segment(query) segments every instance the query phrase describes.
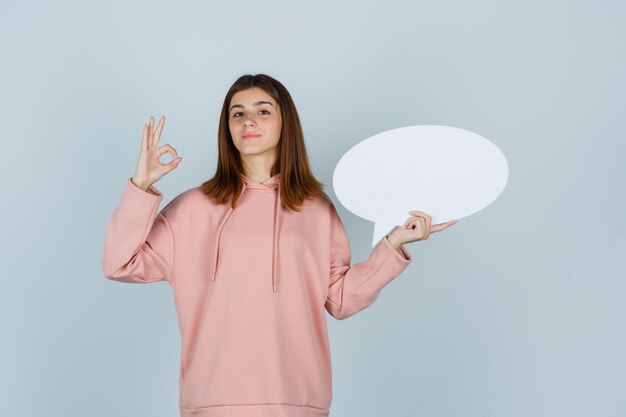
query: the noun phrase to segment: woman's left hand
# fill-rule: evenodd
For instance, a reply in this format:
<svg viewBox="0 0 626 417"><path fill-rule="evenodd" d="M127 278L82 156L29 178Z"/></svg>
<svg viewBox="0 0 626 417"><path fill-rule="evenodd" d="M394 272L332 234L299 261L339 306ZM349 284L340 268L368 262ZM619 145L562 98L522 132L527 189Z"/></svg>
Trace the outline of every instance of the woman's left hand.
<svg viewBox="0 0 626 417"><path fill-rule="evenodd" d="M431 226L431 216L428 215L420 211L409 211L413 216L406 221L403 226L397 226L386 236L392 245L397 249L403 244L428 239L430 233L439 232L456 223L456 220L451 220L447 222Z"/></svg>

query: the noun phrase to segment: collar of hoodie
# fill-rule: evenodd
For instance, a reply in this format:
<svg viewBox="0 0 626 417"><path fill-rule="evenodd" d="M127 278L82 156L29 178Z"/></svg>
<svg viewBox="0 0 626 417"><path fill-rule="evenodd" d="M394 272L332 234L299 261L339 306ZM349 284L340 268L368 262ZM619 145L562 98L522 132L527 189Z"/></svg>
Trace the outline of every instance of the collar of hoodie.
<svg viewBox="0 0 626 417"><path fill-rule="evenodd" d="M272 292L277 293L277 279L278 249L278 237L280 221L281 205L280 191L279 187L280 181L280 172L261 183L256 182L242 174L243 186L241 198L247 189L275 190L275 205L273 229L273 243L272 278ZM212 263L212 280L215 281L216 273L219 257L219 245L221 233L231 214L236 208L229 207L229 209L220 223L215 239Z"/></svg>

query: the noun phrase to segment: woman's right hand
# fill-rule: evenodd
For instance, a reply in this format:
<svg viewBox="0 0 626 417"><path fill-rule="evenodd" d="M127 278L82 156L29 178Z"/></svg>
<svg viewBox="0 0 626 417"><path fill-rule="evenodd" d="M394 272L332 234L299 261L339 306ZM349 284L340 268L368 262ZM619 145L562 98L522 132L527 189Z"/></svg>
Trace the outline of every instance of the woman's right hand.
<svg viewBox="0 0 626 417"><path fill-rule="evenodd" d="M149 186L156 182L162 177L178 166L182 158L178 157L175 149L168 144L158 147L159 140L162 132L165 121L165 116L162 116L155 131L153 131L154 119L151 115L149 124L144 125L140 156L137 165L136 172L132 180L136 185L146 191ZM163 164L159 159L163 154L169 152L174 159L167 164Z"/></svg>

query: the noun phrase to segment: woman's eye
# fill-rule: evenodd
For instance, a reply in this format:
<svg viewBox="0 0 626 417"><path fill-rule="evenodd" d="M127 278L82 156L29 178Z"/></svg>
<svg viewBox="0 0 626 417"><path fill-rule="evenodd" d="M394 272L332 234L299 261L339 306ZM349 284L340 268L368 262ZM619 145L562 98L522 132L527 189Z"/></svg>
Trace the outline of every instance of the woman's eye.
<svg viewBox="0 0 626 417"><path fill-rule="evenodd" d="M240 116L241 112L237 112L233 114L233 117L238 117L239 114ZM259 111L262 112L266 112L266 114L270 114L269 111L268 111L264 109Z"/></svg>

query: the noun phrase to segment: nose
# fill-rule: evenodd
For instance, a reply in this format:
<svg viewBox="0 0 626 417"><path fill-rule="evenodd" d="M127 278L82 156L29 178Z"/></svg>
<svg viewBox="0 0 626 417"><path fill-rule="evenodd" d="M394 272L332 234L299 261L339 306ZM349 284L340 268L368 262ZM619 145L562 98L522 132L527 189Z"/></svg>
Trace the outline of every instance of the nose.
<svg viewBox="0 0 626 417"><path fill-rule="evenodd" d="M255 124L255 122L249 118L244 121L244 126L247 127L248 127Z"/></svg>

